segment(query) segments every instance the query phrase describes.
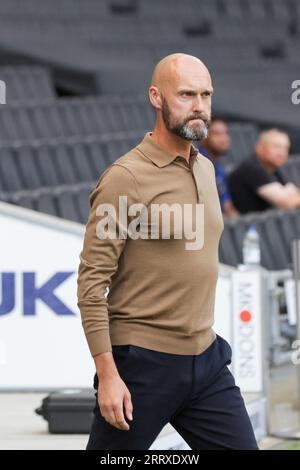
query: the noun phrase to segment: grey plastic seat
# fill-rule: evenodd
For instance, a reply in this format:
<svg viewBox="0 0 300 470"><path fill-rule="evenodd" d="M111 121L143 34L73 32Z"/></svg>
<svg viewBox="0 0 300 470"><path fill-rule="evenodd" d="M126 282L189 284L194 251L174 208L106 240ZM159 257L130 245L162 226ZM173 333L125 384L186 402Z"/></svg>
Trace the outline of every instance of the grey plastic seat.
<svg viewBox="0 0 300 470"><path fill-rule="evenodd" d="M58 184L55 169L52 160L49 161L49 158L44 158L42 164L39 160L39 148L29 145L14 146L15 158L14 160L16 167L22 176L22 182L23 184L21 189L33 189L41 187L45 185ZM1 151L0 153L0 160L1 158Z"/></svg>
<svg viewBox="0 0 300 470"><path fill-rule="evenodd" d="M21 190L24 184L18 167L15 163L15 153L13 149L9 148L2 148L0 151L0 191L6 192L11 191L17 191Z"/></svg>
<svg viewBox="0 0 300 470"><path fill-rule="evenodd" d="M220 243L219 248L219 256L222 263L233 266L237 266L241 261L240 256L233 241L232 234L232 225L228 222L224 224L224 230L222 234Z"/></svg>
<svg viewBox="0 0 300 470"><path fill-rule="evenodd" d="M266 264L265 267L268 269L278 270L287 268L290 262L289 247L285 242L283 235L280 229L279 218L281 217L281 213L276 212L263 215L261 216L262 226L263 239L265 238L269 250L272 255L272 260L270 264Z"/></svg>
<svg viewBox="0 0 300 470"><path fill-rule="evenodd" d="M299 210L290 210L288 211L282 211L282 214L280 216L279 221L282 237L283 235L283 242L287 250L287 255L291 264L292 261L292 244L293 240L296 240L300 238L300 226L298 218Z"/></svg>
<svg viewBox="0 0 300 470"><path fill-rule="evenodd" d="M33 206L34 210L45 213L49 215L53 215L56 216L58 215L56 203L55 205L55 197L50 193L40 192L36 192L33 196Z"/></svg>

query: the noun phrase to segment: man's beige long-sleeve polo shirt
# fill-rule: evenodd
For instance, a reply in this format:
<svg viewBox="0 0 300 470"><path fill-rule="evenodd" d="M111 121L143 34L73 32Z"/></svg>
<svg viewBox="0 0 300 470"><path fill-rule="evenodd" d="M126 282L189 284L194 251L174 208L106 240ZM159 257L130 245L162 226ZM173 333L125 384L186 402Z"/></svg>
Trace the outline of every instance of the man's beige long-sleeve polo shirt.
<svg viewBox="0 0 300 470"><path fill-rule="evenodd" d="M112 350L112 345L131 344L163 352L187 355L201 354L216 338L213 330L215 294L218 271L218 244L224 225L217 191L213 164L192 145L189 164L184 157L172 155L163 149L152 137L152 133L148 132L140 144L119 158L102 173L94 190L90 196L90 209L78 273L78 304L86 337L92 356ZM190 234L182 229L182 236L177 236L178 226L170 224L170 237L162 237L162 225L156 225L156 236L152 238L153 218L144 219L140 226L148 237L136 238L129 236L128 225L137 217L127 213L127 220L120 219L119 196L126 196L127 208L134 204L142 204L150 212L151 207L156 204L188 206L194 208L200 204L204 209L204 245L199 249L186 249ZM109 204L114 207L117 236L104 238L99 236L99 222L104 220L104 214L98 211L101 204Z"/></svg>

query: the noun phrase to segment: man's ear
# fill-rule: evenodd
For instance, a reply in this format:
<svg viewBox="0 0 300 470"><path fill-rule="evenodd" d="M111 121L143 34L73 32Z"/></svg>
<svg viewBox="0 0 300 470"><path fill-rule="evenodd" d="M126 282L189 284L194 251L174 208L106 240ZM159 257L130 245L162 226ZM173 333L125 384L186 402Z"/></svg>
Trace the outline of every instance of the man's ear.
<svg viewBox="0 0 300 470"><path fill-rule="evenodd" d="M153 85L152 84L149 88L149 98L152 105L157 109L162 109L162 100L161 95L157 87Z"/></svg>

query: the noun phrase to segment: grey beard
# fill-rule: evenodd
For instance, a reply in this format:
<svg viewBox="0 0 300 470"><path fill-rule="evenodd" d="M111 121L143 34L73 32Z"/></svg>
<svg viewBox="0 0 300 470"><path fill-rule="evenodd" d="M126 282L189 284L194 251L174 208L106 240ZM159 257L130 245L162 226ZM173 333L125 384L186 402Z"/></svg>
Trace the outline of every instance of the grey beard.
<svg viewBox="0 0 300 470"><path fill-rule="evenodd" d="M195 141L201 141L206 139L208 135L208 127L206 124L200 129L192 129L185 125L186 126L174 127L172 128L172 132L186 140Z"/></svg>
<svg viewBox="0 0 300 470"><path fill-rule="evenodd" d="M182 124L171 127L170 122L170 109L166 100L163 98L162 115L163 119L167 129L176 135L181 137L186 140L193 141L200 141L206 139L208 135L208 126L205 122L202 128L197 130L189 128L188 126Z"/></svg>

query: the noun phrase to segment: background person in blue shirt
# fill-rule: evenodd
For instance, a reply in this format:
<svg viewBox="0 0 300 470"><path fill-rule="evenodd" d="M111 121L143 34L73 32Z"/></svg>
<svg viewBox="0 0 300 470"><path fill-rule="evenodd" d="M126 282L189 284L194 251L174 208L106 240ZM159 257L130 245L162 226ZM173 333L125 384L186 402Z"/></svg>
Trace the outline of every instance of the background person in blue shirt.
<svg viewBox="0 0 300 470"><path fill-rule="evenodd" d="M219 158L227 152L230 146L230 138L228 130L228 124L220 118L216 117L212 117L209 129L208 137L201 144L196 143L200 153L204 155L211 160L215 168L216 182L222 210L224 217L237 217L239 214L234 206L228 189L227 174L223 164L218 161Z"/></svg>

